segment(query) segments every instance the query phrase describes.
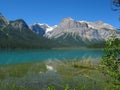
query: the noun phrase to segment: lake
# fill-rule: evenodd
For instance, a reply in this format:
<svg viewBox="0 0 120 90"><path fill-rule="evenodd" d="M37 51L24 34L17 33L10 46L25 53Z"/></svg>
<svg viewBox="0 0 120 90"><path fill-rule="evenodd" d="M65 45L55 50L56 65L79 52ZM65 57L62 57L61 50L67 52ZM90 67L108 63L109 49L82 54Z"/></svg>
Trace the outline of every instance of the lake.
<svg viewBox="0 0 120 90"><path fill-rule="evenodd" d="M101 56L105 53L100 49L55 49L51 50L0 50L0 65L7 64L13 64L17 63L32 62L40 61L49 60L57 60L55 59L59 60L72 59L87 58L101 58Z"/></svg>

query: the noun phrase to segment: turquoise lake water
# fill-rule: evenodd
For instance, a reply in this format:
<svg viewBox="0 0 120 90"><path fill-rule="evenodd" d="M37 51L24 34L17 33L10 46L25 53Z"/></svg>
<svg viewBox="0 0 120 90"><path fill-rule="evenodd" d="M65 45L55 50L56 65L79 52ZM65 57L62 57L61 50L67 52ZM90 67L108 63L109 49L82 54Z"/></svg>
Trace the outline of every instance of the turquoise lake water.
<svg viewBox="0 0 120 90"><path fill-rule="evenodd" d="M38 61L51 60L57 60L55 59L59 60L72 59L87 58L101 58L101 56L102 56L104 52L102 50L98 49L84 49L86 50L82 49L63 49L65 50L61 49L63 50L6 50L8 51L2 50L0 52L0 65L7 64L21 63L26 62L34 62Z"/></svg>

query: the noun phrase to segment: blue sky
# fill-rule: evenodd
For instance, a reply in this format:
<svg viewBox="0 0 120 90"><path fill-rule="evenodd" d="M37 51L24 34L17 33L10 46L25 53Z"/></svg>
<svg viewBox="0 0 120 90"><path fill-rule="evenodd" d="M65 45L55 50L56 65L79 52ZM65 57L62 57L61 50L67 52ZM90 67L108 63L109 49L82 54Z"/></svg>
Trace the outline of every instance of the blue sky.
<svg viewBox="0 0 120 90"><path fill-rule="evenodd" d="M102 21L110 24L117 28L119 28L120 26L120 22L118 19L119 13L117 12L112 11L111 8L110 4L111 0L0 0L0 11L7 19L11 20L15 20L19 18L20 18L24 19L27 23L28 24L32 24L36 22L42 23L46 23L50 25L52 25L59 24L62 19L67 17L71 17L75 19L76 20L84 20L92 22L101 20Z"/></svg>

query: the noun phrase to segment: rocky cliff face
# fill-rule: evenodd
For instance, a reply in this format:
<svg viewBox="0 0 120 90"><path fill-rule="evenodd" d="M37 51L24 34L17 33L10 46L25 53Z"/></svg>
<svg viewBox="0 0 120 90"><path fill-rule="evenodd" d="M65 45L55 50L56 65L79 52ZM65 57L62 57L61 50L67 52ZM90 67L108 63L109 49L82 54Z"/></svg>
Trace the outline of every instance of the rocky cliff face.
<svg viewBox="0 0 120 90"><path fill-rule="evenodd" d="M56 25L52 27L46 24L42 24L36 23L29 26L29 28L34 32L42 36L43 36L47 33L50 34L48 32L52 31L53 29L57 27Z"/></svg>
<svg viewBox="0 0 120 90"><path fill-rule="evenodd" d="M74 45L78 46L80 45L84 45L99 44L105 40L110 36L112 35L116 35L119 39L120 37L120 31L116 29L112 26L103 22L100 21L96 22L79 21L77 21L71 18L66 18L64 19L63 19L59 25L51 31L45 34L44 36L50 39L52 39L58 41L60 43L67 45Z"/></svg>
<svg viewBox="0 0 120 90"><path fill-rule="evenodd" d="M9 24L9 22L0 12L0 28L2 28Z"/></svg>
<svg viewBox="0 0 120 90"><path fill-rule="evenodd" d="M47 25L45 26L45 24L33 25L32 26L31 30L41 35L42 32L42 36L55 41L55 42L59 42L57 43L67 46L76 46L83 45L81 46L95 44L99 44L104 41L110 36L112 35L116 35L119 39L120 37L120 31L116 29L112 26L108 24L101 21L94 22L80 21L75 20L70 17L66 18L65 18L60 22L61 23L53 27L51 27ZM43 27L44 25L45 27Z"/></svg>
<svg viewBox="0 0 120 90"><path fill-rule="evenodd" d="M30 29L34 32L42 36L44 35L46 30L48 27L46 24L42 24L36 23L34 24L29 26Z"/></svg>
<svg viewBox="0 0 120 90"><path fill-rule="evenodd" d="M73 38L78 37L82 38L83 40L86 39L90 41L94 39L99 40L107 39L110 36L114 34L116 34L119 38L120 36L119 31L120 33L120 31L116 30L115 28L108 24L101 22L93 22L81 21L77 21L71 18L67 18L63 19L59 25L54 29L50 32L50 34L47 33L45 36L51 39L56 39L61 37L62 35L63 39L67 38L67 35L71 35Z"/></svg>
<svg viewBox="0 0 120 90"><path fill-rule="evenodd" d="M11 27L15 28L13 29L24 30L29 29L29 28L25 21L21 19L17 19L19 20L12 21L11 20L9 25L11 25Z"/></svg>

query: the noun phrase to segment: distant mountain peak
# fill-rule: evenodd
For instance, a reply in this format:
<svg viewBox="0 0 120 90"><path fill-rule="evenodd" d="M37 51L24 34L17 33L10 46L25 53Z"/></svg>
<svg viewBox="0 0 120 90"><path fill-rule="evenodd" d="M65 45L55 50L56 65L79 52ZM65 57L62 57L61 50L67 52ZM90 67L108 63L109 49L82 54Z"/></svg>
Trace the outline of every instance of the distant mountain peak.
<svg viewBox="0 0 120 90"><path fill-rule="evenodd" d="M89 26L91 26L95 29L100 29L105 28L113 30L115 29L113 26L102 21L97 21L95 22L87 22Z"/></svg>
<svg viewBox="0 0 120 90"><path fill-rule="evenodd" d="M9 22L11 23L9 24L16 29L21 29L19 30L25 29L29 29L28 25L26 23L23 19L18 19L14 21Z"/></svg>
<svg viewBox="0 0 120 90"><path fill-rule="evenodd" d="M10 21L13 22L25 24L27 25L25 21L22 19L17 19L14 21Z"/></svg>
<svg viewBox="0 0 120 90"><path fill-rule="evenodd" d="M9 22L2 14L1 12L0 15L0 27L4 27L9 24Z"/></svg>
<svg viewBox="0 0 120 90"><path fill-rule="evenodd" d="M58 25L53 25L55 26L49 27L46 29L46 33L47 33L54 30L57 26Z"/></svg>
<svg viewBox="0 0 120 90"><path fill-rule="evenodd" d="M45 27L45 29L51 26L49 26L49 25L45 23L40 23L36 22L33 24L29 26L39 26L44 29Z"/></svg>
<svg viewBox="0 0 120 90"><path fill-rule="evenodd" d="M66 18L65 18L61 21L64 22L74 21L75 20L71 17L68 17Z"/></svg>
<svg viewBox="0 0 120 90"><path fill-rule="evenodd" d="M46 27L47 28L49 27L45 24L41 24L37 22L38 23L35 23L29 26L30 29L34 32L42 36L45 34Z"/></svg>
<svg viewBox="0 0 120 90"><path fill-rule="evenodd" d="M29 26L29 27L32 31L37 33L38 34L43 36L44 34L49 32L53 30L53 29L57 27L57 25L51 26L47 25L49 24L41 23L43 24L39 23L35 23Z"/></svg>

